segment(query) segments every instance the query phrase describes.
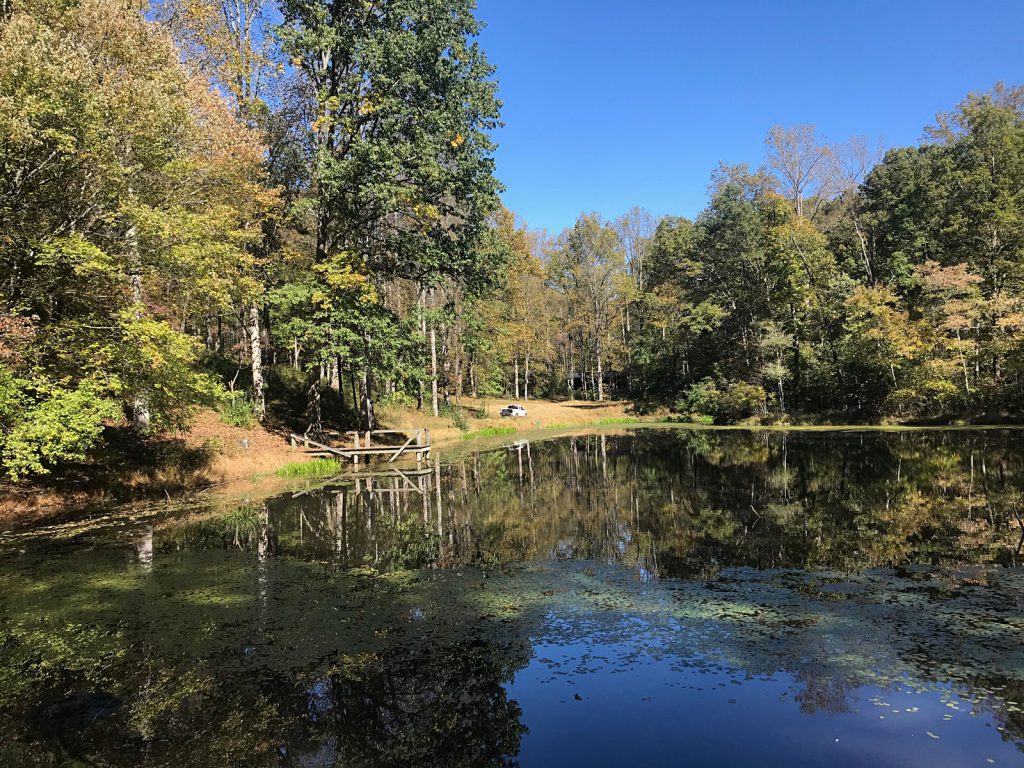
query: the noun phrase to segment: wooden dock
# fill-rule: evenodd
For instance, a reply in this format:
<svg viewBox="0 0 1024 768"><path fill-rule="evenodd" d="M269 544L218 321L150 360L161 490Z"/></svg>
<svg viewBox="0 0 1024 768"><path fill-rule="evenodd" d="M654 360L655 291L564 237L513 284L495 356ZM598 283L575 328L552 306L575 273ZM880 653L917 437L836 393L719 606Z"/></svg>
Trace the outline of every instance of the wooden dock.
<svg viewBox="0 0 1024 768"><path fill-rule="evenodd" d="M289 436L292 447L302 446L310 455L351 459L357 466L362 458L368 462L373 457L386 458L388 463L392 463L404 455L415 456L418 465L429 459L431 448L429 428L417 430L377 430L361 432L354 431L343 433L332 431L324 431L325 435L347 436L352 442L351 447L338 447L312 439L308 434L300 435L293 433ZM374 444L374 438L380 438L386 435L398 435L409 438L401 445Z"/></svg>

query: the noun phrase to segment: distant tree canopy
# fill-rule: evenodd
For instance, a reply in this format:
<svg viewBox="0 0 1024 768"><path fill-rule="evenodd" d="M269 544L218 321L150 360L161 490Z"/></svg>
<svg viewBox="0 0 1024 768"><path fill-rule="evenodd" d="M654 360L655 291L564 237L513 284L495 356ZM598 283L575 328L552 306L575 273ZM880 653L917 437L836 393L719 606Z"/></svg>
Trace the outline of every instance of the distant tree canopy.
<svg viewBox="0 0 1024 768"><path fill-rule="evenodd" d="M766 165L761 169L723 165L713 174L708 207L693 221L673 216L642 228L642 212L631 212L607 229L607 241L582 236L601 223L587 215L543 251L549 311L561 322L546 326L538 316L531 371L548 395L604 398L607 391L673 407L700 420L815 418L862 421L883 418L942 418L1014 411L1023 405L1024 245L1024 89L998 86L991 93L969 96L955 111L940 115L922 147L892 150L878 159L861 137L837 146L824 143L812 126L776 127L768 132ZM506 369L519 370L515 354Z"/></svg>
<svg viewBox="0 0 1024 768"><path fill-rule="evenodd" d="M231 421L273 419L297 426L376 424L378 403L457 412L463 396L630 397L702 420L941 418L1013 411L1024 405L1024 89L999 86L938 117L921 146L874 153L863 138L832 146L810 125L770 128L763 168L721 165L712 176L707 207L694 220L633 210L613 221L588 213L557 238L534 232L501 205L491 135L500 123L495 73L475 39L480 27L472 0L391 0L379 2L160 0L144 11L118 0L27 0L1 9L0 40L0 465L14 479L93 459L108 429L131 426L142 436L186 423L193 405L218 405Z"/></svg>

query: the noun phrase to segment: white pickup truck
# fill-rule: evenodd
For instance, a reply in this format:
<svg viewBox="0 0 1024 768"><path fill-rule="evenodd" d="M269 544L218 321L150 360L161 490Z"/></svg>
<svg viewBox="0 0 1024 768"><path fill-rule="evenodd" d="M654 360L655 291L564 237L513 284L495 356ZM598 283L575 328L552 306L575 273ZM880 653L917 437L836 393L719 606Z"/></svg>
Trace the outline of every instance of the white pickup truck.
<svg viewBox="0 0 1024 768"><path fill-rule="evenodd" d="M527 410L518 404L511 404L501 409L500 413L501 417L506 417L510 418L517 417L527 417Z"/></svg>

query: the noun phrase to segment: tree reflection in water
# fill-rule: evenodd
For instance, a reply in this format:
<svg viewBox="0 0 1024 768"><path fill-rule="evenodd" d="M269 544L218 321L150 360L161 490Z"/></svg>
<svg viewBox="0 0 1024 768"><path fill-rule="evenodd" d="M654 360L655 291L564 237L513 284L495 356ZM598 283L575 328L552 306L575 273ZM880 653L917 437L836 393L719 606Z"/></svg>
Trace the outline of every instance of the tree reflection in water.
<svg viewBox="0 0 1024 768"><path fill-rule="evenodd" d="M508 692L588 674L592 693L611 667L639 674L648 659L660 659L680 685L695 674L748 686L756 679L787 679L797 710L859 716L851 703L859 690L913 687L943 697L955 691L1018 745L1024 740L1020 709L1024 688L1021 456L1017 435L1003 432L827 433L733 433L679 431L596 434L513 445L456 457L427 471L375 476L228 510L206 509L126 526L69 528L65 536L24 534L8 543L0 574L0 731L9 765L50 765L67 756L109 765L496 766L515 763L531 716Z"/></svg>
<svg viewBox="0 0 1024 768"><path fill-rule="evenodd" d="M276 498L268 506L270 530L289 555L320 558L343 567L369 566L379 571L430 566L449 568L547 559L596 560L630 567L642 578L708 578L724 567L835 569L851 571L916 563L952 566L985 562L1019 565L1024 544L1024 523L1021 519L1022 468L1017 439L999 432L787 433L688 432L676 430L636 434L600 434L534 443L519 442L497 451L474 453L427 472L367 478L301 496ZM204 535L200 525L183 533L186 539Z"/></svg>

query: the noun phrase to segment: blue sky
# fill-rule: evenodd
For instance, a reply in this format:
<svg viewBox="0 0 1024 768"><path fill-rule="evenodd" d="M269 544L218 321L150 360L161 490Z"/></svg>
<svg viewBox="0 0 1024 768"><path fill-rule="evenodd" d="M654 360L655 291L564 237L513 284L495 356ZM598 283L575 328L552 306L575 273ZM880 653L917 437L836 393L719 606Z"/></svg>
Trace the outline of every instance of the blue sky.
<svg viewBox="0 0 1024 768"><path fill-rule="evenodd" d="M497 66L506 127L499 132L498 175L506 186L505 203L531 225L557 233L583 211L597 211L611 218L638 204L657 214L695 215L705 204L708 178L719 161L762 163L764 135L772 124L814 123L830 141L861 134L891 147L915 143L937 112L952 108L969 91L987 90L997 81L1024 83L1024 0L808 0L683 2L675 0L479 0L478 16L488 24L480 40L491 62Z"/></svg>

